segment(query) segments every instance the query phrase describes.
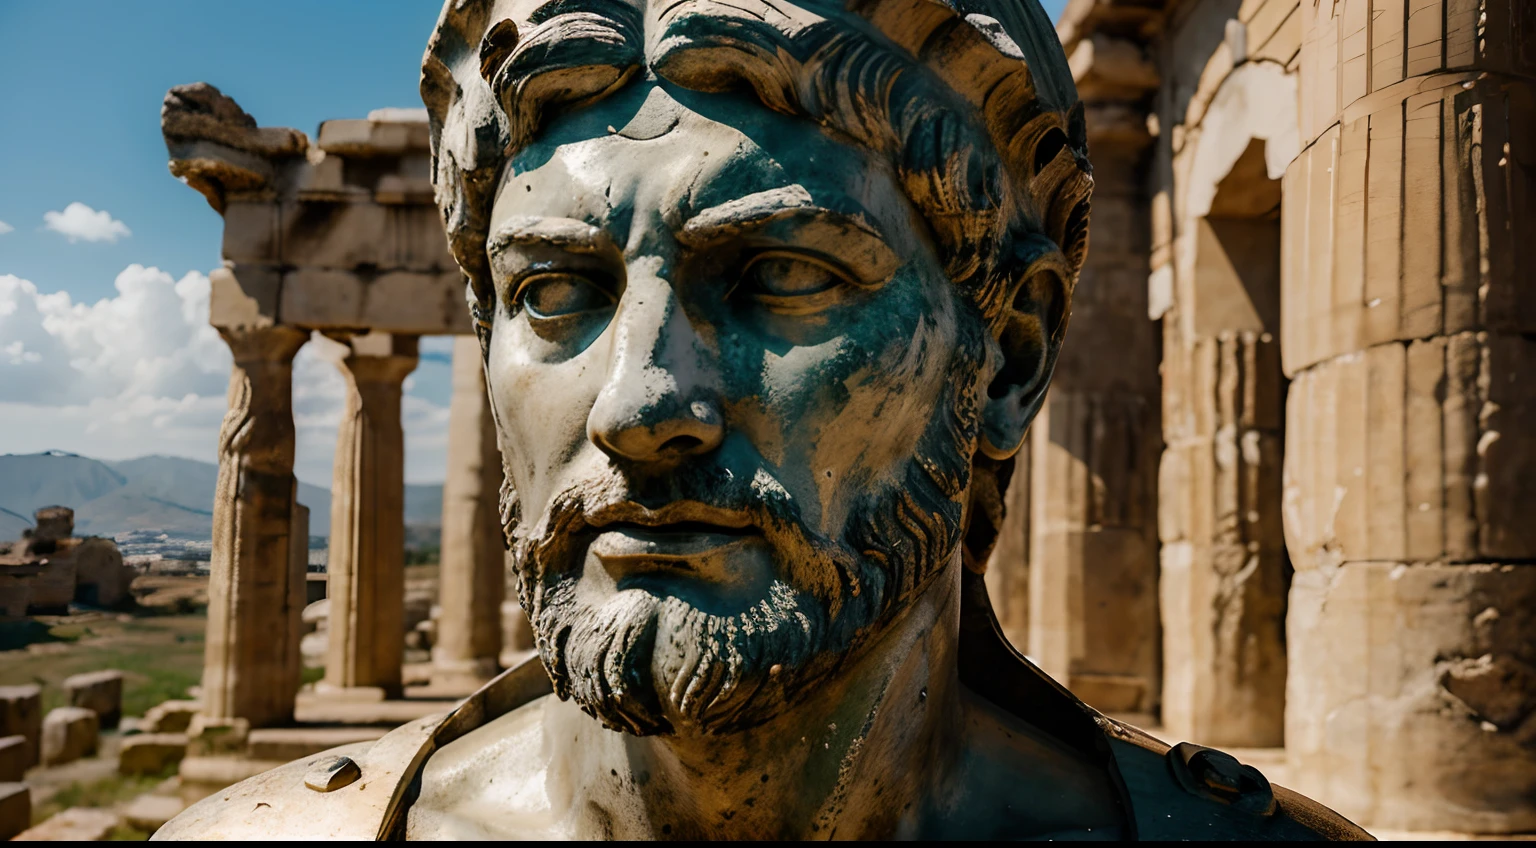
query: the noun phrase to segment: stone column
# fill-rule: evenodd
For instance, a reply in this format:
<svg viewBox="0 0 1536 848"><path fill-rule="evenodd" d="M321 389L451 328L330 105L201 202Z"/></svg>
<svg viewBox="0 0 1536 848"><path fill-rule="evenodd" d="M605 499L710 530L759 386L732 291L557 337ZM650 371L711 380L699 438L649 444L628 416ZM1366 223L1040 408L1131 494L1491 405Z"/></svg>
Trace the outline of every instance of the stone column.
<svg viewBox="0 0 1536 848"><path fill-rule="evenodd" d="M1162 721L1171 738L1224 747L1277 747L1283 744L1284 694L1287 664L1284 619L1289 566L1281 525L1282 411L1286 383L1280 367L1280 257L1282 194L1279 176L1296 153L1296 76L1274 62L1251 59L1242 50L1244 27L1234 20L1226 28L1228 36L1212 54L1174 53L1166 66L1169 79L1159 100L1162 148L1154 171L1154 270L1149 280L1154 315L1163 321L1163 434L1166 445L1159 472L1159 519L1164 668Z"/></svg>
<svg viewBox="0 0 1536 848"><path fill-rule="evenodd" d="M1088 124L1095 169L1094 232L1115 235L1095 239L1074 295L1073 315L1048 398L1030 433L1030 520L1028 652L1046 671L1096 708L1121 713L1148 713L1156 708L1160 676L1156 506L1156 472L1159 447L1159 344L1154 325L1147 320L1147 262L1150 233L1141 173L1149 138L1143 113L1114 104L1089 104Z"/></svg>
<svg viewBox="0 0 1536 848"><path fill-rule="evenodd" d="M291 361L309 334L293 327L269 326L218 329L234 355L227 411L219 436L219 471L214 501L208 618L202 692L202 714L213 721L242 720L253 726L280 724L292 718L298 679L288 673L298 662L298 621L303 601L295 602L289 560L295 485L293 473L295 434L291 403Z"/></svg>
<svg viewBox="0 0 1536 848"><path fill-rule="evenodd" d="M326 689L365 690L378 698L401 693L404 632L404 442L401 414L402 382L417 364L417 338L375 332L349 340L350 352L339 365L348 385L348 401L340 427L333 474L330 549L328 559L330 610L330 639L324 680Z"/></svg>
<svg viewBox="0 0 1536 848"><path fill-rule="evenodd" d="M1173 737L1213 746L1278 747L1283 743L1284 690L1287 666L1284 631L1287 556L1280 524L1281 466L1280 423L1284 386L1273 336L1256 330L1229 330L1188 340L1168 322L1165 361L1168 409L1165 418L1166 449L1161 468L1163 547L1161 552L1165 663L1163 723Z"/></svg>
<svg viewBox="0 0 1536 848"><path fill-rule="evenodd" d="M467 694L499 672L498 658L502 643L500 608L503 599L504 543L497 508L503 473L495 425L489 404L479 341L472 336L456 337L453 355L453 393L450 408L447 472L444 485L439 584L440 613L433 650L432 689Z"/></svg>
<svg viewBox="0 0 1536 848"><path fill-rule="evenodd" d="M289 629L288 637L295 646L299 645L304 635L302 612L308 602L308 564L310 509L295 500L292 514L288 564L290 584L289 589L291 605L300 611L299 615L291 616L288 621ZM296 649L287 653L286 686L291 686L295 693L300 688L303 668L302 652Z"/></svg>
<svg viewBox="0 0 1536 848"><path fill-rule="evenodd" d="M1294 785L1363 824L1384 828L1504 833L1536 830L1536 464L1536 284L1536 50L1536 14L1527 0L1366 4L1301 4L1302 153L1285 175L1283 355L1291 382L1286 425L1285 528L1297 571L1290 596L1287 748Z"/></svg>

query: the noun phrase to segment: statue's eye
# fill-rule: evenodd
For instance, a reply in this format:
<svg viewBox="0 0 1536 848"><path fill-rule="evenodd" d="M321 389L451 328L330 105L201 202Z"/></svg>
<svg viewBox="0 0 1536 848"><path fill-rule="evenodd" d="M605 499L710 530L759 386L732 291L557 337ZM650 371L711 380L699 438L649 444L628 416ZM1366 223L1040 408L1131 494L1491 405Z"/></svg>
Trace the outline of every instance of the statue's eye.
<svg viewBox="0 0 1536 848"><path fill-rule="evenodd" d="M771 302L833 292L848 282L847 277L825 262L802 255L776 252L760 254L745 268L742 283L748 293L764 301Z"/></svg>
<svg viewBox="0 0 1536 848"><path fill-rule="evenodd" d="M589 279L581 275L561 272L535 274L526 279L519 289L515 299L533 319L553 319L612 307L615 301L612 295Z"/></svg>

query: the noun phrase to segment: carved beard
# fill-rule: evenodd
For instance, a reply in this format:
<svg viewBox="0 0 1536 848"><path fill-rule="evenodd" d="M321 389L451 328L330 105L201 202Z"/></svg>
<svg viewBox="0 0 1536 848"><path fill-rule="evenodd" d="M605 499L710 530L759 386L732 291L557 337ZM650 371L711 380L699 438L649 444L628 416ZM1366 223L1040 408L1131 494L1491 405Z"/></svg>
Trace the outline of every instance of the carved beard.
<svg viewBox="0 0 1536 848"><path fill-rule="evenodd" d="M503 513L522 605L528 612L542 660L561 699L572 699L608 728L643 735L683 732L731 733L762 724L798 702L808 688L835 672L904 608L954 556L962 536L963 507L978 430L979 346L964 346L958 357L956 378L949 382L899 484L865 497L851 512L841 539L831 540L807 529L796 508L762 470L753 481L708 470L681 469L664 482L676 499L691 498L750 513L770 544L783 573L754 606L732 615L705 611L680 598L631 588L592 606L580 596L584 544L577 541L588 515L613 499L613 493L633 493L633 482L616 475L573 486L556 496L534 526L519 524L515 492L503 490Z"/></svg>

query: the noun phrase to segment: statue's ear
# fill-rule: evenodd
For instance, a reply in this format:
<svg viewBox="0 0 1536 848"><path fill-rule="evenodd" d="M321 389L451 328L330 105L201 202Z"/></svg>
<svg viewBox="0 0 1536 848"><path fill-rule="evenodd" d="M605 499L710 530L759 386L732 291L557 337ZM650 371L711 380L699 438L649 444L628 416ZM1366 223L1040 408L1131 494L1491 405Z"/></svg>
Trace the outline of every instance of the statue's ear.
<svg viewBox="0 0 1536 848"><path fill-rule="evenodd" d="M1006 460L1018 452L1030 423L1042 405L1070 314L1071 274L1064 256L1056 245L1043 235L1033 234L1015 245L1011 268L1004 271L1012 281L997 336L1001 364L991 380L982 413L980 450L992 459Z"/></svg>

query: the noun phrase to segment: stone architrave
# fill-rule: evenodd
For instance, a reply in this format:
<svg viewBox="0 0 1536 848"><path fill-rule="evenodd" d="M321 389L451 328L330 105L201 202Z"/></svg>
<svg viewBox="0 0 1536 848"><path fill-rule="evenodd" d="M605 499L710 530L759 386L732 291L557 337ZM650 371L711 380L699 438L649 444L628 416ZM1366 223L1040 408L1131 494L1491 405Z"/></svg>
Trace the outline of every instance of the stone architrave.
<svg viewBox="0 0 1536 848"><path fill-rule="evenodd" d="M72 706L90 709L97 713L102 729L116 728L121 717L123 680L123 673L113 669L74 675L65 679L63 685Z"/></svg>
<svg viewBox="0 0 1536 848"><path fill-rule="evenodd" d="M219 440L220 467L214 504L207 638L201 698L205 715L221 719L243 719L258 727L291 720L296 681L289 682L290 653L297 653L298 643L288 644L289 622L302 612L292 602L289 566L295 481L292 471L296 441L292 409L292 358L308 338L308 332L285 326L219 327L233 355L229 401Z"/></svg>
<svg viewBox="0 0 1536 848"><path fill-rule="evenodd" d="M439 585L440 613L432 649L432 683L433 689L473 691L496 674L503 640L500 615L504 578L504 545L497 504L502 480L501 456L497 446L495 424L487 397L480 344L474 336L456 338L453 355L453 391L450 409L447 468L444 486Z"/></svg>
<svg viewBox="0 0 1536 848"><path fill-rule="evenodd" d="M0 737L20 736L26 740L25 769L39 764L43 714L41 707L41 689L36 683L13 686L0 686Z"/></svg>
<svg viewBox="0 0 1536 848"><path fill-rule="evenodd" d="M324 683L328 689L376 688L391 696L401 691L404 629L404 444L401 416L402 381L417 366L417 337L374 333L349 340L350 351L339 365L348 385L348 401L340 427L333 480L330 552L328 556L330 631Z"/></svg>
<svg viewBox="0 0 1536 848"><path fill-rule="evenodd" d="M97 750L99 735L99 722L96 711L81 707L59 707L52 710L45 716L42 731L42 761L44 765L53 766L65 764L94 754Z"/></svg>

